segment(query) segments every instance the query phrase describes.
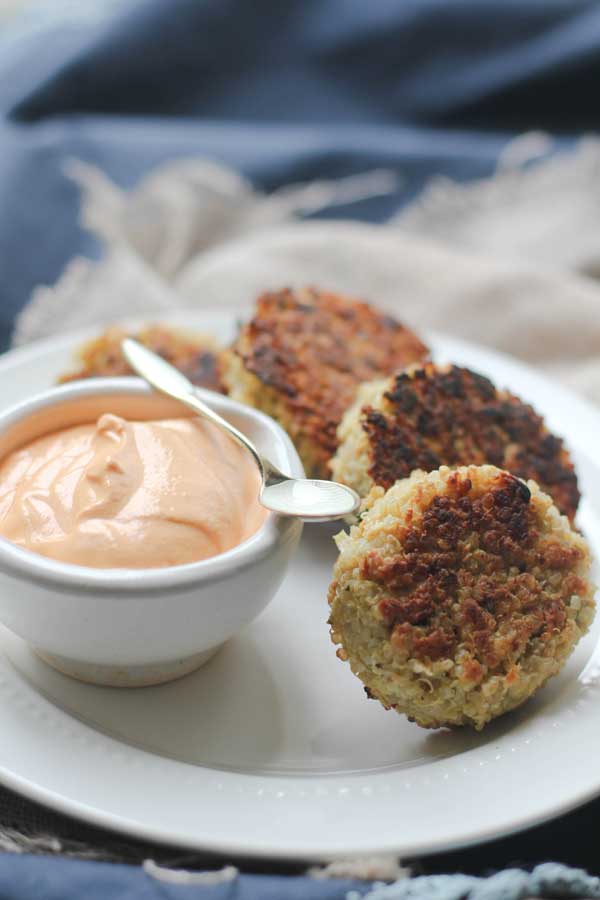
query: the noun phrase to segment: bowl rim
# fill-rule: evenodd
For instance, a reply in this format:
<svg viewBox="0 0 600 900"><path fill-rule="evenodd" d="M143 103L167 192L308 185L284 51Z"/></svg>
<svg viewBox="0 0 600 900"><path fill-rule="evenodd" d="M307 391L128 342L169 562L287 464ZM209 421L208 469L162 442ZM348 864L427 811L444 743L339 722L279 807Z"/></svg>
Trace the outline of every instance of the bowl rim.
<svg viewBox="0 0 600 900"><path fill-rule="evenodd" d="M153 568L95 568L57 561L18 546L0 535L0 571L21 579L72 593L90 592L113 593L117 591L132 594L182 590L194 585L202 585L221 580L266 557L275 549L282 532L282 520L290 521L289 517L270 512L262 526L245 541L216 556L182 565ZM84 397L115 394L141 396L159 395L140 378L126 376L83 379L51 387L11 406L0 413L0 434L41 409ZM205 388L197 388L203 400L221 414L235 413L262 423L276 438L280 455L279 464L292 475L302 477L304 473L297 453L289 437L277 422L260 411Z"/></svg>

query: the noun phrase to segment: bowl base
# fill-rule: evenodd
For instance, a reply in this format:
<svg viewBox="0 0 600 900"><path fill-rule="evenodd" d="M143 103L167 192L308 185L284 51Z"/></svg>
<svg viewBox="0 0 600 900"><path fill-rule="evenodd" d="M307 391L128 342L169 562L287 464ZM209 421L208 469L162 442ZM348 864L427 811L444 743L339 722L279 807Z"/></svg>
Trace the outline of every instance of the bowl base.
<svg viewBox="0 0 600 900"><path fill-rule="evenodd" d="M218 646L182 659L142 665L124 666L100 665L49 653L37 648L32 648L39 658L62 673L77 680L95 685L130 688L149 686L173 681L194 671L210 660L220 647Z"/></svg>

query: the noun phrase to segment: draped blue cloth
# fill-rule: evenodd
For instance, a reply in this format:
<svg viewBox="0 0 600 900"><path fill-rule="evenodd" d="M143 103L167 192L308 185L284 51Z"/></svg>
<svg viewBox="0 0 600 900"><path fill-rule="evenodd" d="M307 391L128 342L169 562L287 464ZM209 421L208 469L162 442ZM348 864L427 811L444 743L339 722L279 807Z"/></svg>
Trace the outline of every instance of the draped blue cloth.
<svg viewBox="0 0 600 900"><path fill-rule="evenodd" d="M508 869L485 878L459 874L423 876L401 880L390 886L339 879L316 880L303 876L241 875L217 885L175 884L159 881L138 867L122 865L30 857L0 856L0 897L4 900L350 900L448 900L529 900L534 897L570 900L593 900L600 897L600 879L579 870L552 863L540 865L531 872L515 869Z"/></svg>
<svg viewBox="0 0 600 900"><path fill-rule="evenodd" d="M553 135L559 149L583 131L598 129L597 87L600 75L600 6L592 0L296 0L157 0L125 5L102 28L65 28L29 37L0 60L0 346L7 346L15 316L37 283L52 283L73 254L97 255L99 248L77 225L78 194L63 172L64 161L74 156L99 166L120 185L129 186L156 163L177 157L208 156L234 166L265 189L312 178L342 176L381 167L395 169L403 178L396 194L336 210L335 214L379 222L416 195L432 173L465 180L490 174L508 140L525 130L542 129ZM330 900L344 897L350 883L248 876L235 884L203 889L153 883L140 869L52 859L0 856L0 896L3 900L180 897Z"/></svg>
<svg viewBox="0 0 600 900"><path fill-rule="evenodd" d="M210 885L190 884L173 884L156 879L137 866L26 856L0 855L0 897L4 900L345 900L347 893L354 890L360 897L371 885L347 880L318 881L302 877L243 875L219 884Z"/></svg>
<svg viewBox="0 0 600 900"><path fill-rule="evenodd" d="M595 128L599 116L594 87L600 74L600 6L590 0L254 0L150 0L124 4L124 11L98 29L72 28L32 37L0 64L1 143L0 168L0 346L7 344L14 317L37 283L53 283L72 254L97 254L93 239L77 226L78 192L62 173L65 159L75 156L98 165L121 185L131 185L148 169L167 158L208 155L238 168L267 190L290 181L357 173L379 166L395 168L404 178L397 194L336 210L336 214L380 221L414 196L433 172L464 180L489 174L508 139L526 129L545 129L556 135L559 144L583 130Z"/></svg>

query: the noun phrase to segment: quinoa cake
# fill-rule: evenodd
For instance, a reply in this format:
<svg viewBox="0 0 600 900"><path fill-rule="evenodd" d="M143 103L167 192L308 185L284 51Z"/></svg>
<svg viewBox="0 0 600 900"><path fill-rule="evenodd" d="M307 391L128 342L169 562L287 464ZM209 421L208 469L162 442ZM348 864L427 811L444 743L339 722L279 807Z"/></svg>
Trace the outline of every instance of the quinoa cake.
<svg viewBox="0 0 600 900"><path fill-rule="evenodd" d="M388 488L397 480L407 477L414 470L431 471L445 465L493 464L523 479L533 478L553 499L561 512L573 521L580 498L575 471L568 452L560 439L548 431L543 420L531 407L506 390L499 390L486 377L456 365L442 366L427 363L419 368L414 367L391 378L364 385L359 392L355 403L344 416L338 430L339 447L330 465L333 478L352 487L363 497L376 485Z"/></svg>
<svg viewBox="0 0 600 900"><path fill-rule="evenodd" d="M428 350L415 334L393 318L378 311L367 303L333 293L311 289L296 290L285 289L259 296L254 317L242 328L238 339L224 357L223 378L230 394L235 399L258 408L275 418L290 433L309 476L328 478L330 473L327 464L337 445L336 430L344 412L353 401L358 386L361 382L390 374L428 356Z"/></svg>
<svg viewBox="0 0 600 900"><path fill-rule="evenodd" d="M367 695L425 727L470 725L479 730L490 720L520 705L561 669L580 637L588 630L594 615L593 587L589 580L590 556L586 542L533 481L526 483L491 465L417 472L385 491L374 487L372 503L357 526L335 538L340 551L329 592L331 634L339 658L348 661L354 674L364 683Z"/></svg>
<svg viewBox="0 0 600 900"><path fill-rule="evenodd" d="M107 376L120 376L134 374L121 352L121 341L128 336L133 337L176 367L196 385L223 393L223 388L218 371L218 355L221 349L213 338L206 335L186 332L160 324L152 324L136 333L130 333L117 326L111 327L97 337L83 345L77 352L78 368L59 377L58 381L62 383L84 378Z"/></svg>

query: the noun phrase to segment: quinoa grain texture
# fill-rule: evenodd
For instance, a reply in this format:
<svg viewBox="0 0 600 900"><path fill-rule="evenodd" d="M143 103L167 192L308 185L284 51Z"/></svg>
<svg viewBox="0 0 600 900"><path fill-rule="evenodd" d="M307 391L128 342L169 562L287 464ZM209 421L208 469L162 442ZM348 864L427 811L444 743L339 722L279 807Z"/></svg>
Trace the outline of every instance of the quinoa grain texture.
<svg viewBox="0 0 600 900"><path fill-rule="evenodd" d="M557 674L594 618L593 587L589 579L590 555L586 542L532 480L526 483L492 465L415 472L386 491L375 487L359 524L336 538L340 552L329 593L331 635L339 654L363 683L367 694L426 728L467 725L480 729L490 720L522 704L553 675Z"/></svg>

